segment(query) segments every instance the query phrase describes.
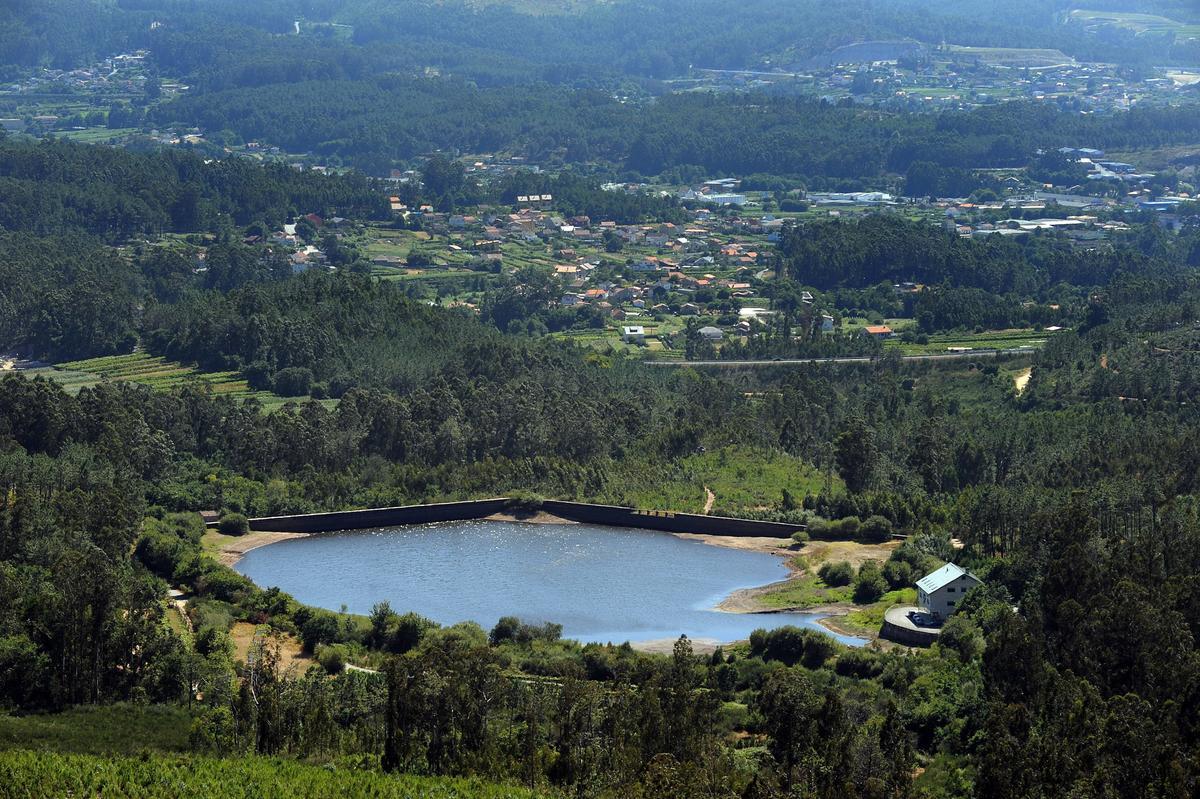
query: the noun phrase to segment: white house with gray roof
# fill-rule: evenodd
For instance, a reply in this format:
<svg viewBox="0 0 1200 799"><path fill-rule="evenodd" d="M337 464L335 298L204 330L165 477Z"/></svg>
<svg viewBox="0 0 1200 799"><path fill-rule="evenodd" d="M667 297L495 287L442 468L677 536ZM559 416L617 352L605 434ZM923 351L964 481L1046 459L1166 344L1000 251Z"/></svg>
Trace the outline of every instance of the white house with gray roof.
<svg viewBox="0 0 1200 799"><path fill-rule="evenodd" d="M917 582L918 596L918 606L937 618L943 619L954 613L963 596L972 588L983 583L979 579L953 563L949 563L926 576Z"/></svg>

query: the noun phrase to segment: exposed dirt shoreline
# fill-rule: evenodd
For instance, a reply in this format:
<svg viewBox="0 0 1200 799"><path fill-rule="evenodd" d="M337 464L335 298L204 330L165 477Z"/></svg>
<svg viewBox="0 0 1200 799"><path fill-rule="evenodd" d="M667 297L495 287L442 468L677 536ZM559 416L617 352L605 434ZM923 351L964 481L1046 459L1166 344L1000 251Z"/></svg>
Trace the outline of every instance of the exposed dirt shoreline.
<svg viewBox="0 0 1200 799"><path fill-rule="evenodd" d="M803 551L796 545L784 538L719 536L680 533L675 535L682 539L699 541L709 545L741 550L761 552L785 558L790 575L783 580L757 587L736 590L716 605L715 609L722 612L750 614L807 613L820 613L824 616L816 622L834 633L863 638L862 631L850 630L839 619L856 608L852 605L843 603L786 607L770 607L761 602L761 597L784 585L805 571L792 560ZM637 643L633 644L634 648L646 651L659 651L662 642L652 641L643 643L654 646L648 649ZM703 650L693 641L696 651L711 651L715 646ZM811 550L821 546L810 544L804 549Z"/></svg>
<svg viewBox="0 0 1200 799"><path fill-rule="evenodd" d="M544 524L577 524L577 522L565 519L543 511L532 513L504 511L485 517L484 521L497 521L519 523Z"/></svg>
<svg viewBox="0 0 1200 799"><path fill-rule="evenodd" d="M218 560L224 565L232 568L250 551L257 548L290 539L308 537L311 533L281 532L251 532L242 536L236 537L221 536L218 549Z"/></svg>

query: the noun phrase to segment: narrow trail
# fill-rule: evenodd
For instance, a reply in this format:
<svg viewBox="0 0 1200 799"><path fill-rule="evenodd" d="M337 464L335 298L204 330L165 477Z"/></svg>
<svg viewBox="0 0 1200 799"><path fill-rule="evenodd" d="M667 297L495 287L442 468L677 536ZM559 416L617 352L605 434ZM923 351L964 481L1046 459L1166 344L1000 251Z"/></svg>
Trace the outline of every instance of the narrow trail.
<svg viewBox="0 0 1200 799"><path fill-rule="evenodd" d="M175 609L181 617L183 622L190 633L194 634L194 630L192 621L186 609L187 599L185 593L177 589L173 588L169 590L169 597Z"/></svg>
<svg viewBox="0 0 1200 799"><path fill-rule="evenodd" d="M715 502L715 494L706 486L703 487L706 495L706 500L702 511L703 515L709 515Z"/></svg>

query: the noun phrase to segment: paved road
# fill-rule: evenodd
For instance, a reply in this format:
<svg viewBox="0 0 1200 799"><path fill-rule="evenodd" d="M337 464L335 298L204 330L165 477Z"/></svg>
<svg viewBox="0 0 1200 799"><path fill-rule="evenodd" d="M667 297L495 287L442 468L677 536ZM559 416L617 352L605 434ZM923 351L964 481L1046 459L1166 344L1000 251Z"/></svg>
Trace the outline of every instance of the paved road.
<svg viewBox="0 0 1200 799"><path fill-rule="evenodd" d="M717 360L695 361L650 360L643 363L653 366L688 367L707 366L716 367L759 367L820 364L843 364L866 363L882 360L885 356L854 356L800 359L746 360ZM962 352L901 356L902 361L910 362L972 359L984 357L995 357L999 355L1017 355L1034 353L1036 349L1029 347L1002 349L981 349Z"/></svg>

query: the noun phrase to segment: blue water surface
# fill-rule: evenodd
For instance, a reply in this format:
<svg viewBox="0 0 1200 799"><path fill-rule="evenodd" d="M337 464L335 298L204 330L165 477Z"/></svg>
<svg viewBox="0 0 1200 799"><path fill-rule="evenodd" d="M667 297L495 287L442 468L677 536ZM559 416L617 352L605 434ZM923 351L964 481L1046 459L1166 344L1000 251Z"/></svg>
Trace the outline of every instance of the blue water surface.
<svg viewBox="0 0 1200 799"><path fill-rule="evenodd" d="M726 642L746 639L754 629L792 625L819 629L846 643L859 646L864 640L834 634L817 624L820 613L739 614L716 611L713 607L735 590L768 584L788 576L783 559L764 553L721 548L659 532L582 524L539 524L478 520L325 534L287 540L249 551L236 568L262 587L278 586L305 604L366 614L377 601L386 600L399 612L413 611L444 625L473 620L488 630L501 616L514 615L528 622L552 621L563 625L563 636L586 642L638 642L680 636Z"/></svg>

